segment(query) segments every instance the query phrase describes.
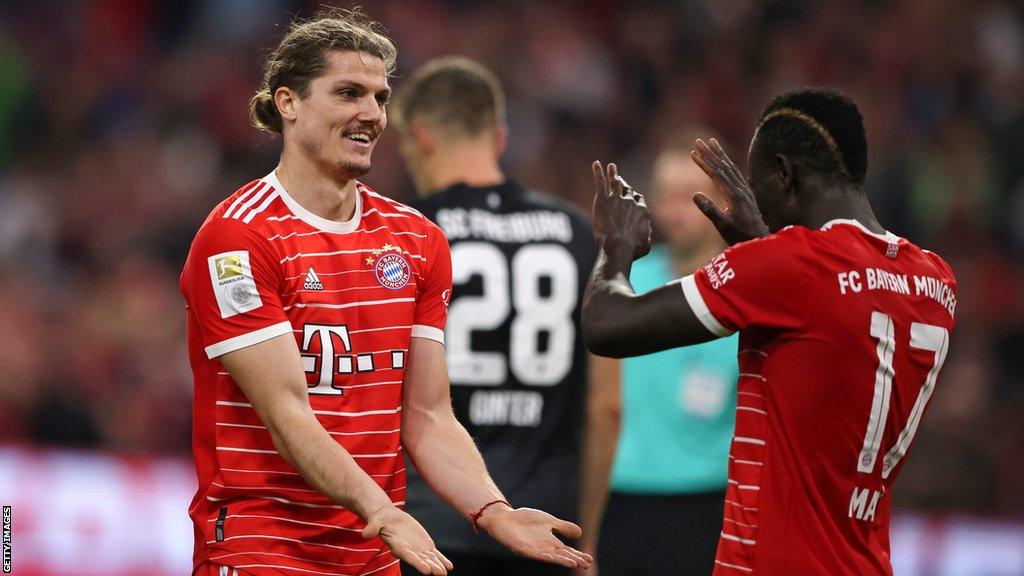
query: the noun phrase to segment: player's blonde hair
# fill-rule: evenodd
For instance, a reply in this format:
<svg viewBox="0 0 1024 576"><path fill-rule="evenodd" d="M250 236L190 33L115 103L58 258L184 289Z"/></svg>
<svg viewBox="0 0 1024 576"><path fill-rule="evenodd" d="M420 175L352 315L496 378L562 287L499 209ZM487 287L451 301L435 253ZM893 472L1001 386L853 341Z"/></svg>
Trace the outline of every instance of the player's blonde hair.
<svg viewBox="0 0 1024 576"><path fill-rule="evenodd" d="M327 9L320 12L311 20L294 20L277 47L268 57L264 65L263 80L249 104L249 113L252 124L259 129L272 133L280 134L283 130L283 121L274 99L274 92L283 85L296 91L301 98L309 96L309 82L321 74L326 66L326 53L333 50L363 52L382 59L388 76L394 72L397 59L397 50L393 42L384 34L380 25L367 17L357 7L350 10L336 9Z"/></svg>
<svg viewBox="0 0 1024 576"><path fill-rule="evenodd" d="M392 121L399 128L406 126L415 118L428 121L434 126L472 137L478 136L488 130L492 130L506 122L506 108L504 92L500 82L494 73L478 62L462 56L448 56L435 59L422 66L397 91L392 108Z"/></svg>

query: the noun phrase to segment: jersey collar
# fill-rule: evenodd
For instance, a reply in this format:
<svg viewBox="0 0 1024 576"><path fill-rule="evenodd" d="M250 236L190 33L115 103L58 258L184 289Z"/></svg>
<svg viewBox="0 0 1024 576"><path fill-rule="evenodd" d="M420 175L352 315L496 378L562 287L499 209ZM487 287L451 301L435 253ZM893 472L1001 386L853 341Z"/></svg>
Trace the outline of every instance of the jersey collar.
<svg viewBox="0 0 1024 576"><path fill-rule="evenodd" d="M262 179L279 191L281 197L288 208L294 215L311 226L322 231L343 234L353 232L359 225L362 213L362 185L356 182L356 202L353 217L346 221L340 222L323 218L311 212L299 204L286 190L277 177L276 169Z"/></svg>
<svg viewBox="0 0 1024 576"><path fill-rule="evenodd" d="M865 233L874 237L890 242L898 242L901 238L886 230L884 234L878 234L870 231L862 224L858 221L853 219L834 219L824 224L820 229L823 230L827 230L836 224L844 224L851 225L859 229Z"/></svg>

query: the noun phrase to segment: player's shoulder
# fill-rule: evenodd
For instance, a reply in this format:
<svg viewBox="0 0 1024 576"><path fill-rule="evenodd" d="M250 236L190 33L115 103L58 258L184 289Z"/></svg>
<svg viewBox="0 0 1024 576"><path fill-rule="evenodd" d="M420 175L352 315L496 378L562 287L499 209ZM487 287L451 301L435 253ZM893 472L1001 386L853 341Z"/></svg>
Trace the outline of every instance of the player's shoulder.
<svg viewBox="0 0 1024 576"><path fill-rule="evenodd" d="M933 276L951 286L955 286L956 282L955 276L952 267L939 254L921 247L908 240L904 240L901 244L900 249L903 257L911 259L921 267L929 269Z"/></svg>
<svg viewBox="0 0 1024 576"><path fill-rule="evenodd" d="M802 226L791 225L761 237L738 243L729 248L726 252L758 254L772 254L772 260L779 260L788 257L798 257L805 256L813 251L814 237L810 230Z"/></svg>
<svg viewBox="0 0 1024 576"><path fill-rule="evenodd" d="M530 188L524 188L522 193L523 203L528 206L538 209L562 213L566 214L574 223L589 226L589 218L585 212L575 205L568 201L546 192Z"/></svg>
<svg viewBox="0 0 1024 576"><path fill-rule="evenodd" d="M257 223L257 218L264 213L279 196L279 191L264 179L260 178L250 181L222 200L210 211L198 230L193 240L193 246L200 241L216 238L232 238L248 236L247 230Z"/></svg>
<svg viewBox="0 0 1024 576"><path fill-rule="evenodd" d="M271 221L280 222L282 213L288 210L283 198L285 191L272 172L267 176L253 180L240 187L216 205L207 216L200 228L200 232L236 231L248 228L261 228Z"/></svg>
<svg viewBox="0 0 1024 576"><path fill-rule="evenodd" d="M396 200L378 192L364 183L358 181L357 188L363 197L362 216L364 223L364 228L371 229L375 227L384 226L394 232L411 232L417 236L443 234L439 227L422 211L406 203Z"/></svg>

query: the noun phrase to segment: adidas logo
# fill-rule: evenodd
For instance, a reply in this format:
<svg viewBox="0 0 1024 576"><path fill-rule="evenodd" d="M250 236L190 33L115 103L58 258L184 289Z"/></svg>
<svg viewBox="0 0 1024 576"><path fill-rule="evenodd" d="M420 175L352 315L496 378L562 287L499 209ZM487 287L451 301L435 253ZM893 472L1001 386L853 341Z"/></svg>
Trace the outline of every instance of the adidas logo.
<svg viewBox="0 0 1024 576"><path fill-rule="evenodd" d="M304 289L309 290L319 291L323 290L323 285L313 268L310 266L306 275L304 285Z"/></svg>

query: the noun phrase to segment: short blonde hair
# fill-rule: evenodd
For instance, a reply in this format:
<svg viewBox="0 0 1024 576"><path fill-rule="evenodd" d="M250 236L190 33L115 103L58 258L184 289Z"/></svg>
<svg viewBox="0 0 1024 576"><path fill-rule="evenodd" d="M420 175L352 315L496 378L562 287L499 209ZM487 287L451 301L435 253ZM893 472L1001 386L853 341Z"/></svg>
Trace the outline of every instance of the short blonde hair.
<svg viewBox="0 0 1024 576"><path fill-rule="evenodd" d="M505 123L506 117L505 99L501 83L493 73L481 64L468 58L457 56L450 56L435 59L420 67L399 89L392 106L393 120L398 127L406 126L415 118L420 118L445 129L453 129L471 138Z"/></svg>

